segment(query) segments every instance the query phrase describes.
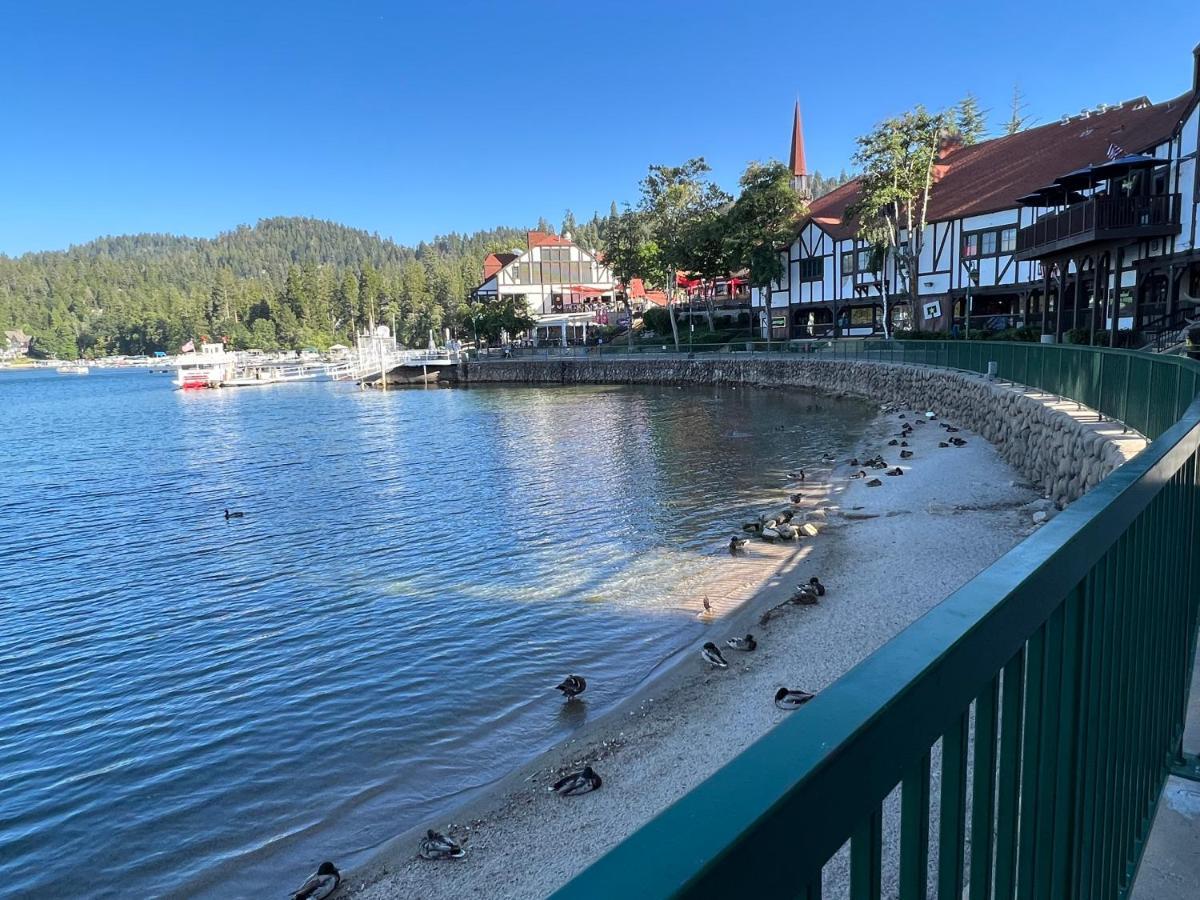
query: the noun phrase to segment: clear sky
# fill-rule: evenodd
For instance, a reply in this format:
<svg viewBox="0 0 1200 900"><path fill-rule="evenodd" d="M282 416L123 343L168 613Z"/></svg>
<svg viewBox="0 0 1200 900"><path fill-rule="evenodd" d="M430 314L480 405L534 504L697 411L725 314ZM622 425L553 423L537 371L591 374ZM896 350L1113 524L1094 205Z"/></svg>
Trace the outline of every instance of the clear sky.
<svg viewBox="0 0 1200 900"><path fill-rule="evenodd" d="M921 102L938 108L973 90L998 128L1017 81L1038 121L1144 94L1157 102L1190 88L1193 46L1200 41L1200 1L1158 0L1143 9L1124 0L950 3L842 2L625 2L401 2L273 0L187 2L0 0L0 254L59 248L103 234L154 231L206 236L274 214L325 217L410 243L446 231L560 220L566 207L582 218L634 197L647 164L705 156L720 183L732 189L747 160L786 156L793 100L802 102L810 167L831 175L849 164L854 138L883 117Z"/></svg>

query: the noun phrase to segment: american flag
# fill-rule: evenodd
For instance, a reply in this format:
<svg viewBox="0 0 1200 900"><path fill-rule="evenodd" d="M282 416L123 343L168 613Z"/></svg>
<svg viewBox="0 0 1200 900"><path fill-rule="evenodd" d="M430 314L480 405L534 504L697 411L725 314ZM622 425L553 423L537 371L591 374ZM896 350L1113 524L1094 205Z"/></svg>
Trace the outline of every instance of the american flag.
<svg viewBox="0 0 1200 900"><path fill-rule="evenodd" d="M1111 161L1125 155L1125 150L1115 143L1110 143L1107 149L1106 154L1107 159Z"/></svg>
<svg viewBox="0 0 1200 900"><path fill-rule="evenodd" d="M191 353L195 351L194 340L190 340L182 346L180 352L185 353Z"/></svg>

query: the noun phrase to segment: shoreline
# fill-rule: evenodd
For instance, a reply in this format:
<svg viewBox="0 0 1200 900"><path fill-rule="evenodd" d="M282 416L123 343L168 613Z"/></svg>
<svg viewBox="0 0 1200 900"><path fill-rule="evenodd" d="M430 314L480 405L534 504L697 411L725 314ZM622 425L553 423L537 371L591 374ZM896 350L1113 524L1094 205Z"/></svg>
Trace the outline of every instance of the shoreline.
<svg viewBox="0 0 1200 900"><path fill-rule="evenodd" d="M840 459L820 487L806 480L804 510L828 508L828 522L819 535L786 547L737 604L716 603L706 638L722 645L726 637L754 632L760 649L750 654L728 651L729 670L708 671L692 646L668 655L630 695L567 739L501 778L458 797L421 827L409 829L349 860L337 897L529 897L552 892L787 716L770 702L775 686L822 689L1032 531L1029 504L1041 496L1014 473L989 443L964 429L966 448L937 449L943 431L933 423L917 428L903 478L882 477L879 489L848 478L851 471ZM566 770L591 763L606 780L600 792L566 800L548 793L548 786ZM427 826L453 835L469 852L462 861L434 863L418 859L415 849ZM891 465L902 462L886 443L901 423L896 411L879 414L866 429L856 456L882 453ZM820 575L830 592L817 607L782 606L764 625L761 614L783 602L810 573ZM796 489L782 486L779 509ZM821 648L817 660L802 651L808 646Z"/></svg>

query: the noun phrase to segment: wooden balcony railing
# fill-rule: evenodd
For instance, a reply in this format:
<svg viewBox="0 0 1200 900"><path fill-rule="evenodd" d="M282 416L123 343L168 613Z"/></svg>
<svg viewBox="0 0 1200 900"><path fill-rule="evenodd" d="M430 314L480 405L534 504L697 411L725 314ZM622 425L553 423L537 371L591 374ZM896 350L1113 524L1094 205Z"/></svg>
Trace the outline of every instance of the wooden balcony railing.
<svg viewBox="0 0 1200 900"><path fill-rule="evenodd" d="M1178 233L1180 229L1180 194L1167 194L1148 197L1127 197L1097 196L1068 207L1060 213L1048 215L1017 232L1017 258L1032 259L1090 242L1114 239L1161 236Z"/></svg>

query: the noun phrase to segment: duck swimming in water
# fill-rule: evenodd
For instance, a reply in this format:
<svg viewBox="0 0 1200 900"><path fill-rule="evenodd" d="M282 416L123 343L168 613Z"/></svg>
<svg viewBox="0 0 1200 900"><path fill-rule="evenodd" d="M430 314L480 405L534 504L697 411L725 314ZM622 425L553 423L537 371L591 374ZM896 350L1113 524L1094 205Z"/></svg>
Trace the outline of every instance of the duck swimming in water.
<svg viewBox="0 0 1200 900"><path fill-rule="evenodd" d="M913 452L908 450L901 450L899 455L901 459L909 459L913 457Z"/></svg>
<svg viewBox="0 0 1200 900"><path fill-rule="evenodd" d="M894 468L889 470L885 474L889 476L900 476L904 475L903 470L898 466Z"/></svg>
<svg viewBox="0 0 1200 900"><path fill-rule="evenodd" d="M763 526L761 522L747 522L742 525L742 530L748 533L757 534L761 533Z"/></svg>
<svg viewBox="0 0 1200 900"><path fill-rule="evenodd" d="M735 555L745 549L749 543L749 538L730 537L728 548L731 555Z"/></svg>
<svg viewBox="0 0 1200 900"><path fill-rule="evenodd" d="M725 668L729 665L714 642L709 641L704 644L700 651L703 658L707 662L712 666L718 668Z"/></svg>
<svg viewBox="0 0 1200 900"><path fill-rule="evenodd" d="M826 589L817 576L811 576L808 583L811 588L816 591L818 596L824 596L826 592Z"/></svg>
<svg viewBox="0 0 1200 900"><path fill-rule="evenodd" d="M951 445L950 444L944 441L939 441L938 443L938 447L941 448L947 448Z"/></svg>
<svg viewBox="0 0 1200 900"><path fill-rule="evenodd" d="M307 879L291 896L291 900L323 900L331 895L340 883L340 874L334 863L326 861L320 864L316 872Z"/></svg>
<svg viewBox="0 0 1200 900"><path fill-rule="evenodd" d="M828 452L823 453L821 458L823 462L834 462L835 460L834 455Z"/></svg>
<svg viewBox="0 0 1200 900"><path fill-rule="evenodd" d="M458 843L441 833L430 829L420 843L419 848L419 854L423 859L432 860L457 859L465 856L465 851Z"/></svg>
<svg viewBox="0 0 1200 900"><path fill-rule="evenodd" d="M775 705L779 708L789 710L793 710L798 708L812 699L816 694L801 690L792 690L782 687L776 692L775 699Z"/></svg>
<svg viewBox="0 0 1200 900"><path fill-rule="evenodd" d="M877 487L882 485L881 480L877 478L873 478L865 483L869 487Z"/></svg>
<svg viewBox="0 0 1200 900"><path fill-rule="evenodd" d="M898 439L892 438L894 439L889 440L888 442L888 446L897 446L899 442Z"/></svg>
<svg viewBox="0 0 1200 900"><path fill-rule="evenodd" d="M571 700L586 690L587 685L586 681L582 676L574 675L569 675L556 687L564 696L567 700Z"/></svg>
<svg viewBox="0 0 1200 900"><path fill-rule="evenodd" d="M602 779L590 766L586 766L580 771L569 774L555 783L552 787L553 792L565 797L576 796L588 793L597 789L602 786Z"/></svg>
<svg viewBox="0 0 1200 900"><path fill-rule="evenodd" d="M850 478L855 479L866 478L867 474L865 470L860 469L858 472L850 475Z"/></svg>
<svg viewBox="0 0 1200 900"><path fill-rule="evenodd" d="M702 603L703 609L705 613L711 613L712 609L711 604L708 597L704 596Z"/></svg>
<svg viewBox="0 0 1200 900"><path fill-rule="evenodd" d="M802 482L805 481L805 473L803 469L801 469L794 473L788 473L788 478L794 480Z"/></svg>
<svg viewBox="0 0 1200 900"><path fill-rule="evenodd" d="M794 504L801 504L804 500L804 495L801 493L795 493L790 496L790 501Z"/></svg>
<svg viewBox="0 0 1200 900"><path fill-rule="evenodd" d="M746 652L751 652L756 649L757 643L752 634L748 634L743 637L736 637L727 639L726 644L730 649Z"/></svg>
<svg viewBox="0 0 1200 900"><path fill-rule="evenodd" d="M961 447L966 445L967 441L961 438L954 437L950 439L950 443L957 447Z"/></svg>
<svg viewBox="0 0 1200 900"><path fill-rule="evenodd" d="M244 512L238 511L234 511L232 512L228 509L224 509L224 517L226 520L238 518L244 518Z"/></svg>

